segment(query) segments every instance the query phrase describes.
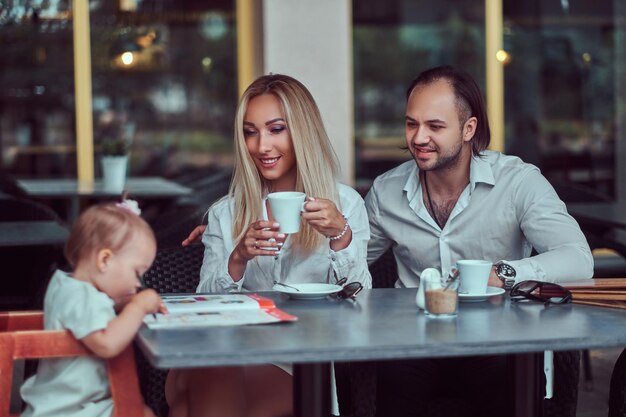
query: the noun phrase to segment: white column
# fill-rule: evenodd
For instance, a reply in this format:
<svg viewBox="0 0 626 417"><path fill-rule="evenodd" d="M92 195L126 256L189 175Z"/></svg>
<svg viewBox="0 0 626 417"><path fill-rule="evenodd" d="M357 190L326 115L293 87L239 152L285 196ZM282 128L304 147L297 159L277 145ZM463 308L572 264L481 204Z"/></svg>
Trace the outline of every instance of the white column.
<svg viewBox="0 0 626 417"><path fill-rule="evenodd" d="M341 181L353 185L354 181L353 71L352 64L351 0L263 0L264 73L283 73L294 77L307 86L318 104L328 133L341 165Z"/></svg>

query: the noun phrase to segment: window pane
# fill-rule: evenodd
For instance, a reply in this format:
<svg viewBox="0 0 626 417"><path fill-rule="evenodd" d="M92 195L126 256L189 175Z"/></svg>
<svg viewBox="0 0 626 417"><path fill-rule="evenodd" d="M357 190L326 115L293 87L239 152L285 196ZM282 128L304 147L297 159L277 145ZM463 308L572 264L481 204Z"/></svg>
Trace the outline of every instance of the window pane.
<svg viewBox="0 0 626 417"><path fill-rule="evenodd" d="M504 46L510 53L511 59L505 69L506 149L508 153L519 155L523 159L539 166L546 177L558 187L587 187L609 198L615 196L616 178L616 82L616 70L621 64L615 58L620 47L615 29L619 21L618 0L542 2L522 2L504 0ZM580 191L577 198L585 198Z"/></svg>
<svg viewBox="0 0 626 417"><path fill-rule="evenodd" d="M5 1L0 9L0 49L3 55L0 64L0 170L16 176L75 176L76 169L74 111L74 92L72 38L72 24L68 2Z"/></svg>
<svg viewBox="0 0 626 417"><path fill-rule="evenodd" d="M91 19L93 75L94 139L97 149L103 139L111 136L132 141L130 169L131 175L154 175L177 177L196 171L206 174L209 166L231 165L232 145L232 128L237 96L236 41L234 1L192 2L126 0L119 2L92 2Z"/></svg>
<svg viewBox="0 0 626 417"><path fill-rule="evenodd" d="M418 73L430 67L446 64L457 66L471 72L484 90L484 2L477 0L464 1L462 8L456 0L432 1L398 0L382 2L374 0L353 1L354 30L355 118L357 186L363 190L368 188L372 179L410 157L407 151L401 149L404 145L405 89Z"/></svg>

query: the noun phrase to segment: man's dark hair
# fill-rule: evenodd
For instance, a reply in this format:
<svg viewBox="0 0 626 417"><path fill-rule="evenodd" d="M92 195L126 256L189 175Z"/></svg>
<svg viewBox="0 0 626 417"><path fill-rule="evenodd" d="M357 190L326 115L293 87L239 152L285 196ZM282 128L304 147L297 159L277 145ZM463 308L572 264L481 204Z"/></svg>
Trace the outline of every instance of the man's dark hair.
<svg viewBox="0 0 626 417"><path fill-rule="evenodd" d="M411 83L407 91L407 102L411 93L417 86L428 85L433 83L441 79L447 80L453 89L461 126L471 117L477 117L477 124L475 133L472 139L472 150L474 155L478 156L481 152L487 148L490 142L490 129L484 100L481 91L474 79L465 71L447 65L432 68L424 71L417 76Z"/></svg>

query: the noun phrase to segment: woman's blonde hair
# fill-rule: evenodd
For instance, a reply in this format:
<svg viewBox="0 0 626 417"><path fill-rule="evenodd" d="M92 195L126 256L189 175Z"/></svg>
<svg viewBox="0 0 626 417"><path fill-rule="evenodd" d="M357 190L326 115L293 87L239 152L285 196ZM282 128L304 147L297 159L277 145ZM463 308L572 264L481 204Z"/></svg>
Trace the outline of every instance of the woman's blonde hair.
<svg viewBox="0 0 626 417"><path fill-rule="evenodd" d="M274 74L263 76L254 81L243 94L238 105L235 121L235 153L234 172L228 195L235 200L233 235L237 242L243 237L250 224L258 220L259 215L262 211L262 198L266 193L271 192L270 183L262 177L247 149L243 131L244 117L251 99L264 94L272 94L279 100L293 145L297 168L295 191L305 192L308 196L330 199L339 205L336 183L338 168L337 158L324 127L319 110L312 96L305 86L294 78L285 75ZM309 225L303 222L299 233L293 237L296 247L301 251L310 252L321 244L324 238Z"/></svg>
<svg viewBox="0 0 626 417"><path fill-rule="evenodd" d="M73 268L82 260L87 258L98 251L106 248L116 252L124 248L137 233L143 233L155 240L154 234L150 226L138 215L127 209L118 206L114 203L103 203L91 207L81 214L74 224L64 248L65 257Z"/></svg>

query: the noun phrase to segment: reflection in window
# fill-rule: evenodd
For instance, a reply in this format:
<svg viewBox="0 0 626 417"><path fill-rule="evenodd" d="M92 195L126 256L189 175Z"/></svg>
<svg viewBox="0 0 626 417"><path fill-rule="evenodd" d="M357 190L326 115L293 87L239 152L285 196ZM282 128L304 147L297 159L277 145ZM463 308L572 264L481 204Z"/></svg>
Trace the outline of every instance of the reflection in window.
<svg viewBox="0 0 626 417"><path fill-rule="evenodd" d="M178 177L195 171L207 173L208 167L230 165L232 149L232 127L237 97L236 48L233 1L209 2L136 1L129 0L120 3L119 9L114 2L102 2L91 11L94 113L94 140L96 145L108 136L117 136L132 142L130 170L132 175L163 175L167 177Z"/></svg>
<svg viewBox="0 0 626 417"><path fill-rule="evenodd" d="M103 1L90 0L93 109L96 177L99 177L99 145L105 137L118 137L132 142L130 170L132 175L157 175L175 177L220 166L230 165L232 148L232 127L237 97L237 80L234 0L204 1L138 0ZM59 1L7 1L0 9L0 109L0 169L15 176L58 177L76 177L73 48L71 2Z"/></svg>
<svg viewBox="0 0 626 417"><path fill-rule="evenodd" d="M464 1L461 8L459 1L449 0L435 2L400 0L385 2L367 0L353 2L354 32L355 121L357 186L364 191L375 177L409 158L408 152L401 149L405 144L404 134L405 96L406 88L419 72L433 66L448 64L463 68L472 74L484 89L484 1Z"/></svg>
<svg viewBox="0 0 626 417"><path fill-rule="evenodd" d="M583 194L579 187L591 188L609 198L614 197L617 185L616 166L617 142L625 118L618 108L625 86L624 67L626 3L619 0L519 1L503 0L505 67L505 151L538 166L554 185L575 187L579 197ZM366 189L371 179L409 157L399 149L404 143L402 126L406 84L424 68L442 64L452 64L468 70L478 81L484 91L485 46L483 1L461 2L453 0L435 2L395 0L383 3L372 0L353 2L354 28L355 113L357 180Z"/></svg>
<svg viewBox="0 0 626 417"><path fill-rule="evenodd" d="M74 94L72 36L72 23L69 18L70 12L67 2L57 1L44 2L24 1L9 1L0 6L0 49L2 56L0 62L0 170L24 177L45 175L62 176L74 176L76 171L74 133Z"/></svg>
<svg viewBox="0 0 626 417"><path fill-rule="evenodd" d="M615 11L618 1L609 0L550 2L520 2L504 0L504 44L512 59L505 69L506 149L508 153L519 155L524 160L538 165L551 182L558 187L587 187L610 197L615 195L615 159L616 121L615 72L620 64L614 59L617 49L615 29L619 14Z"/></svg>

